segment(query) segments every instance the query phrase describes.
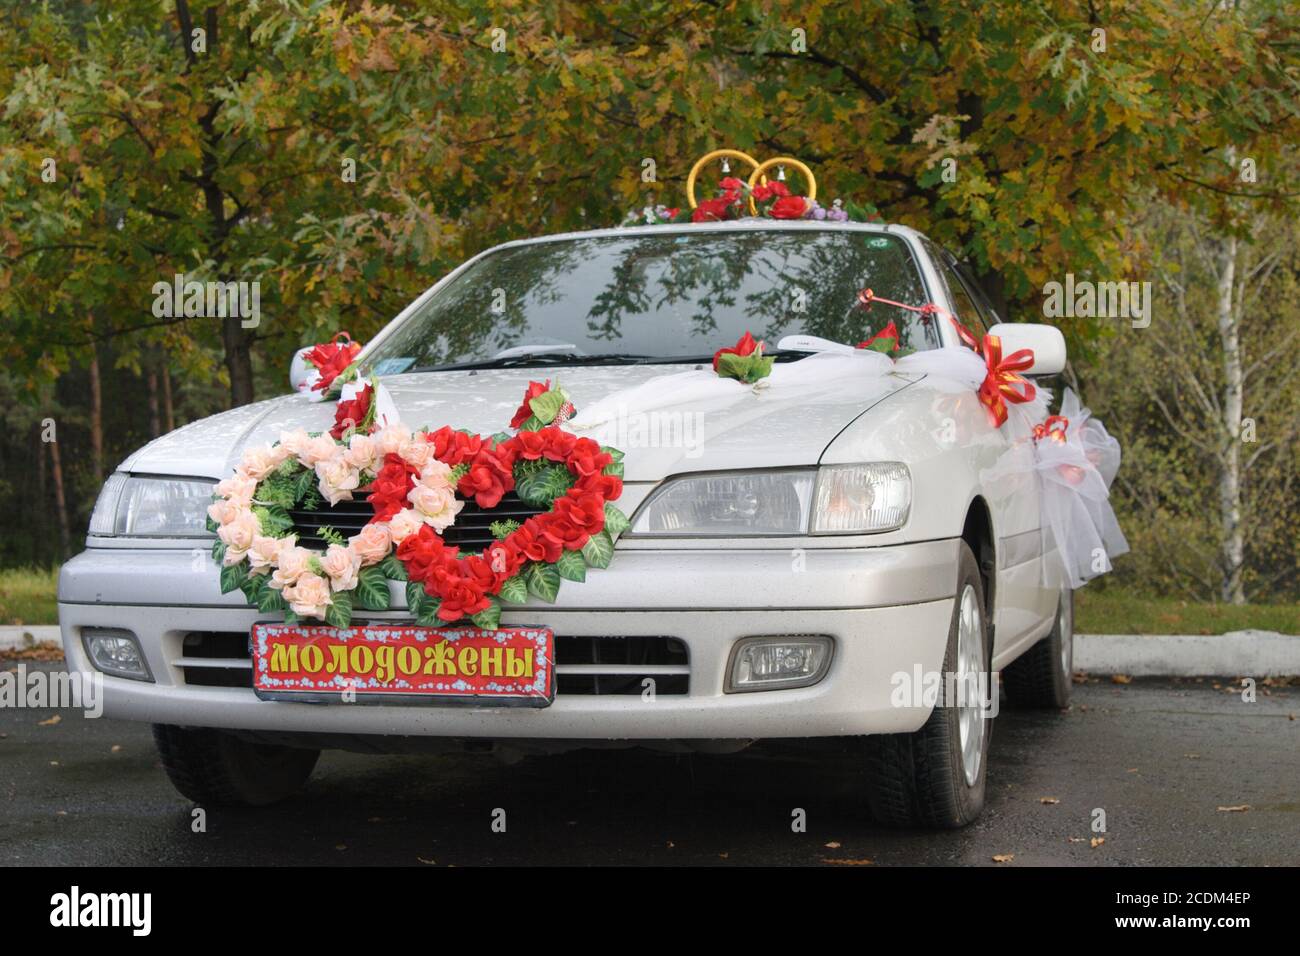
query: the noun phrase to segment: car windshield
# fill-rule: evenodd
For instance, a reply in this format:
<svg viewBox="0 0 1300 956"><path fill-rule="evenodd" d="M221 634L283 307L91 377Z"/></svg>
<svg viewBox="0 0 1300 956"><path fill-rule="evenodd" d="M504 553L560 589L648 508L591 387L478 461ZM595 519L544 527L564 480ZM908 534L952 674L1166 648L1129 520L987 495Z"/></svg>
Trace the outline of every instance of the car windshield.
<svg viewBox="0 0 1300 956"><path fill-rule="evenodd" d="M378 374L461 366L580 364L698 361L750 331L772 350L785 334L815 335L844 344L857 344L894 322L904 348L929 349L942 344L930 317L876 302L869 311L855 304L858 291L869 286L878 296L914 306L928 301L915 258L902 237L866 231L827 230L680 232L579 237L503 248L481 258L428 299L366 358Z"/></svg>

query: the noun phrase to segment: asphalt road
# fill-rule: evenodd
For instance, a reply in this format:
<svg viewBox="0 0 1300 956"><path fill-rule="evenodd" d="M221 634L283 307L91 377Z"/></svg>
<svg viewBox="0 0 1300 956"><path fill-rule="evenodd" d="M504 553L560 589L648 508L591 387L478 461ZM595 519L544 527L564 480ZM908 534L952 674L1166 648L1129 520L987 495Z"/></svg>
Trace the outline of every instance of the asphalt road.
<svg viewBox="0 0 1300 956"><path fill-rule="evenodd" d="M733 756L665 755L636 750L574 753L504 765L489 757L378 757L326 752L303 796L280 807L255 811L207 810L207 833L191 832L191 805L172 790L157 762L148 727L60 712L60 722L44 725L54 711L0 709L0 864L112 865L297 864L317 865L632 864L851 864L1294 865L1300 862L1300 687L1271 688L1249 704L1211 682L1135 681L1124 686L1098 680L1078 685L1068 713L1003 712L993 732L988 808L979 823L958 832L889 831L871 823L858 796L861 773L849 752L814 753L770 743ZM1104 835L1089 829L1095 807L1107 814ZM792 811L806 811L807 832L791 832ZM492 831L495 808L506 810L506 832Z"/></svg>

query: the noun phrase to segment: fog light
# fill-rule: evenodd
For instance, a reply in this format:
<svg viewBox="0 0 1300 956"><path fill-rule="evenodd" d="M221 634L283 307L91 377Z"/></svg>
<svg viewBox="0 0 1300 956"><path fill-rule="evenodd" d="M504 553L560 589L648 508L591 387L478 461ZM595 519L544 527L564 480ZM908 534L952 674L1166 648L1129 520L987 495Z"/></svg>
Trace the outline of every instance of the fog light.
<svg viewBox="0 0 1300 956"><path fill-rule="evenodd" d="M134 635L124 630L94 629L84 629L82 633L83 642L90 660L98 670L106 674L129 679L151 681L152 677L141 649Z"/></svg>
<svg viewBox="0 0 1300 956"><path fill-rule="evenodd" d="M726 689L728 693L801 687L815 684L823 678L828 668L832 652L832 639L822 635L792 635L745 638L737 642L732 652Z"/></svg>

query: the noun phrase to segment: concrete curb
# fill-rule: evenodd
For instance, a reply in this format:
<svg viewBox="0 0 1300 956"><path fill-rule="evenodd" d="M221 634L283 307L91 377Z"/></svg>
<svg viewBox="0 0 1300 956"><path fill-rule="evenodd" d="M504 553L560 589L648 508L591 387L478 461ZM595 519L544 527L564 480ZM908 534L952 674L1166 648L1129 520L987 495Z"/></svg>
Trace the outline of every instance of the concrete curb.
<svg viewBox="0 0 1300 956"><path fill-rule="evenodd" d="M1076 635L1073 661L1075 670L1092 673L1174 677L1235 676L1267 677L1300 675L1300 637L1247 629L1219 635Z"/></svg>
<svg viewBox="0 0 1300 956"><path fill-rule="evenodd" d="M1075 635L1074 666L1076 670L1091 673L1178 677L1216 676L1242 676L1263 677L1300 675L1300 637L1254 630L1231 632L1221 635ZM0 651L29 648L37 643L48 642L62 647L60 631L57 625L0 627Z"/></svg>

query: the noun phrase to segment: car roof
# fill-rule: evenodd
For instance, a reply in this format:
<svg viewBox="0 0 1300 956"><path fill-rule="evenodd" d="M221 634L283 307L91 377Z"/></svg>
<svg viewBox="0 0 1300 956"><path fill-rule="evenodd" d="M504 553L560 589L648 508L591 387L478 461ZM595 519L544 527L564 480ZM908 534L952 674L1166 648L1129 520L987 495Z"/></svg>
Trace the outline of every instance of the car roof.
<svg viewBox="0 0 1300 956"><path fill-rule="evenodd" d="M924 239L922 234L907 226L887 223L833 222L810 220L781 220L758 217L748 217L741 219L717 222L622 226L566 232L504 242L492 247L494 250L548 242L584 238L623 237L643 235L682 234L697 234L703 232L813 232L817 231L864 232L900 235L916 240Z"/></svg>

